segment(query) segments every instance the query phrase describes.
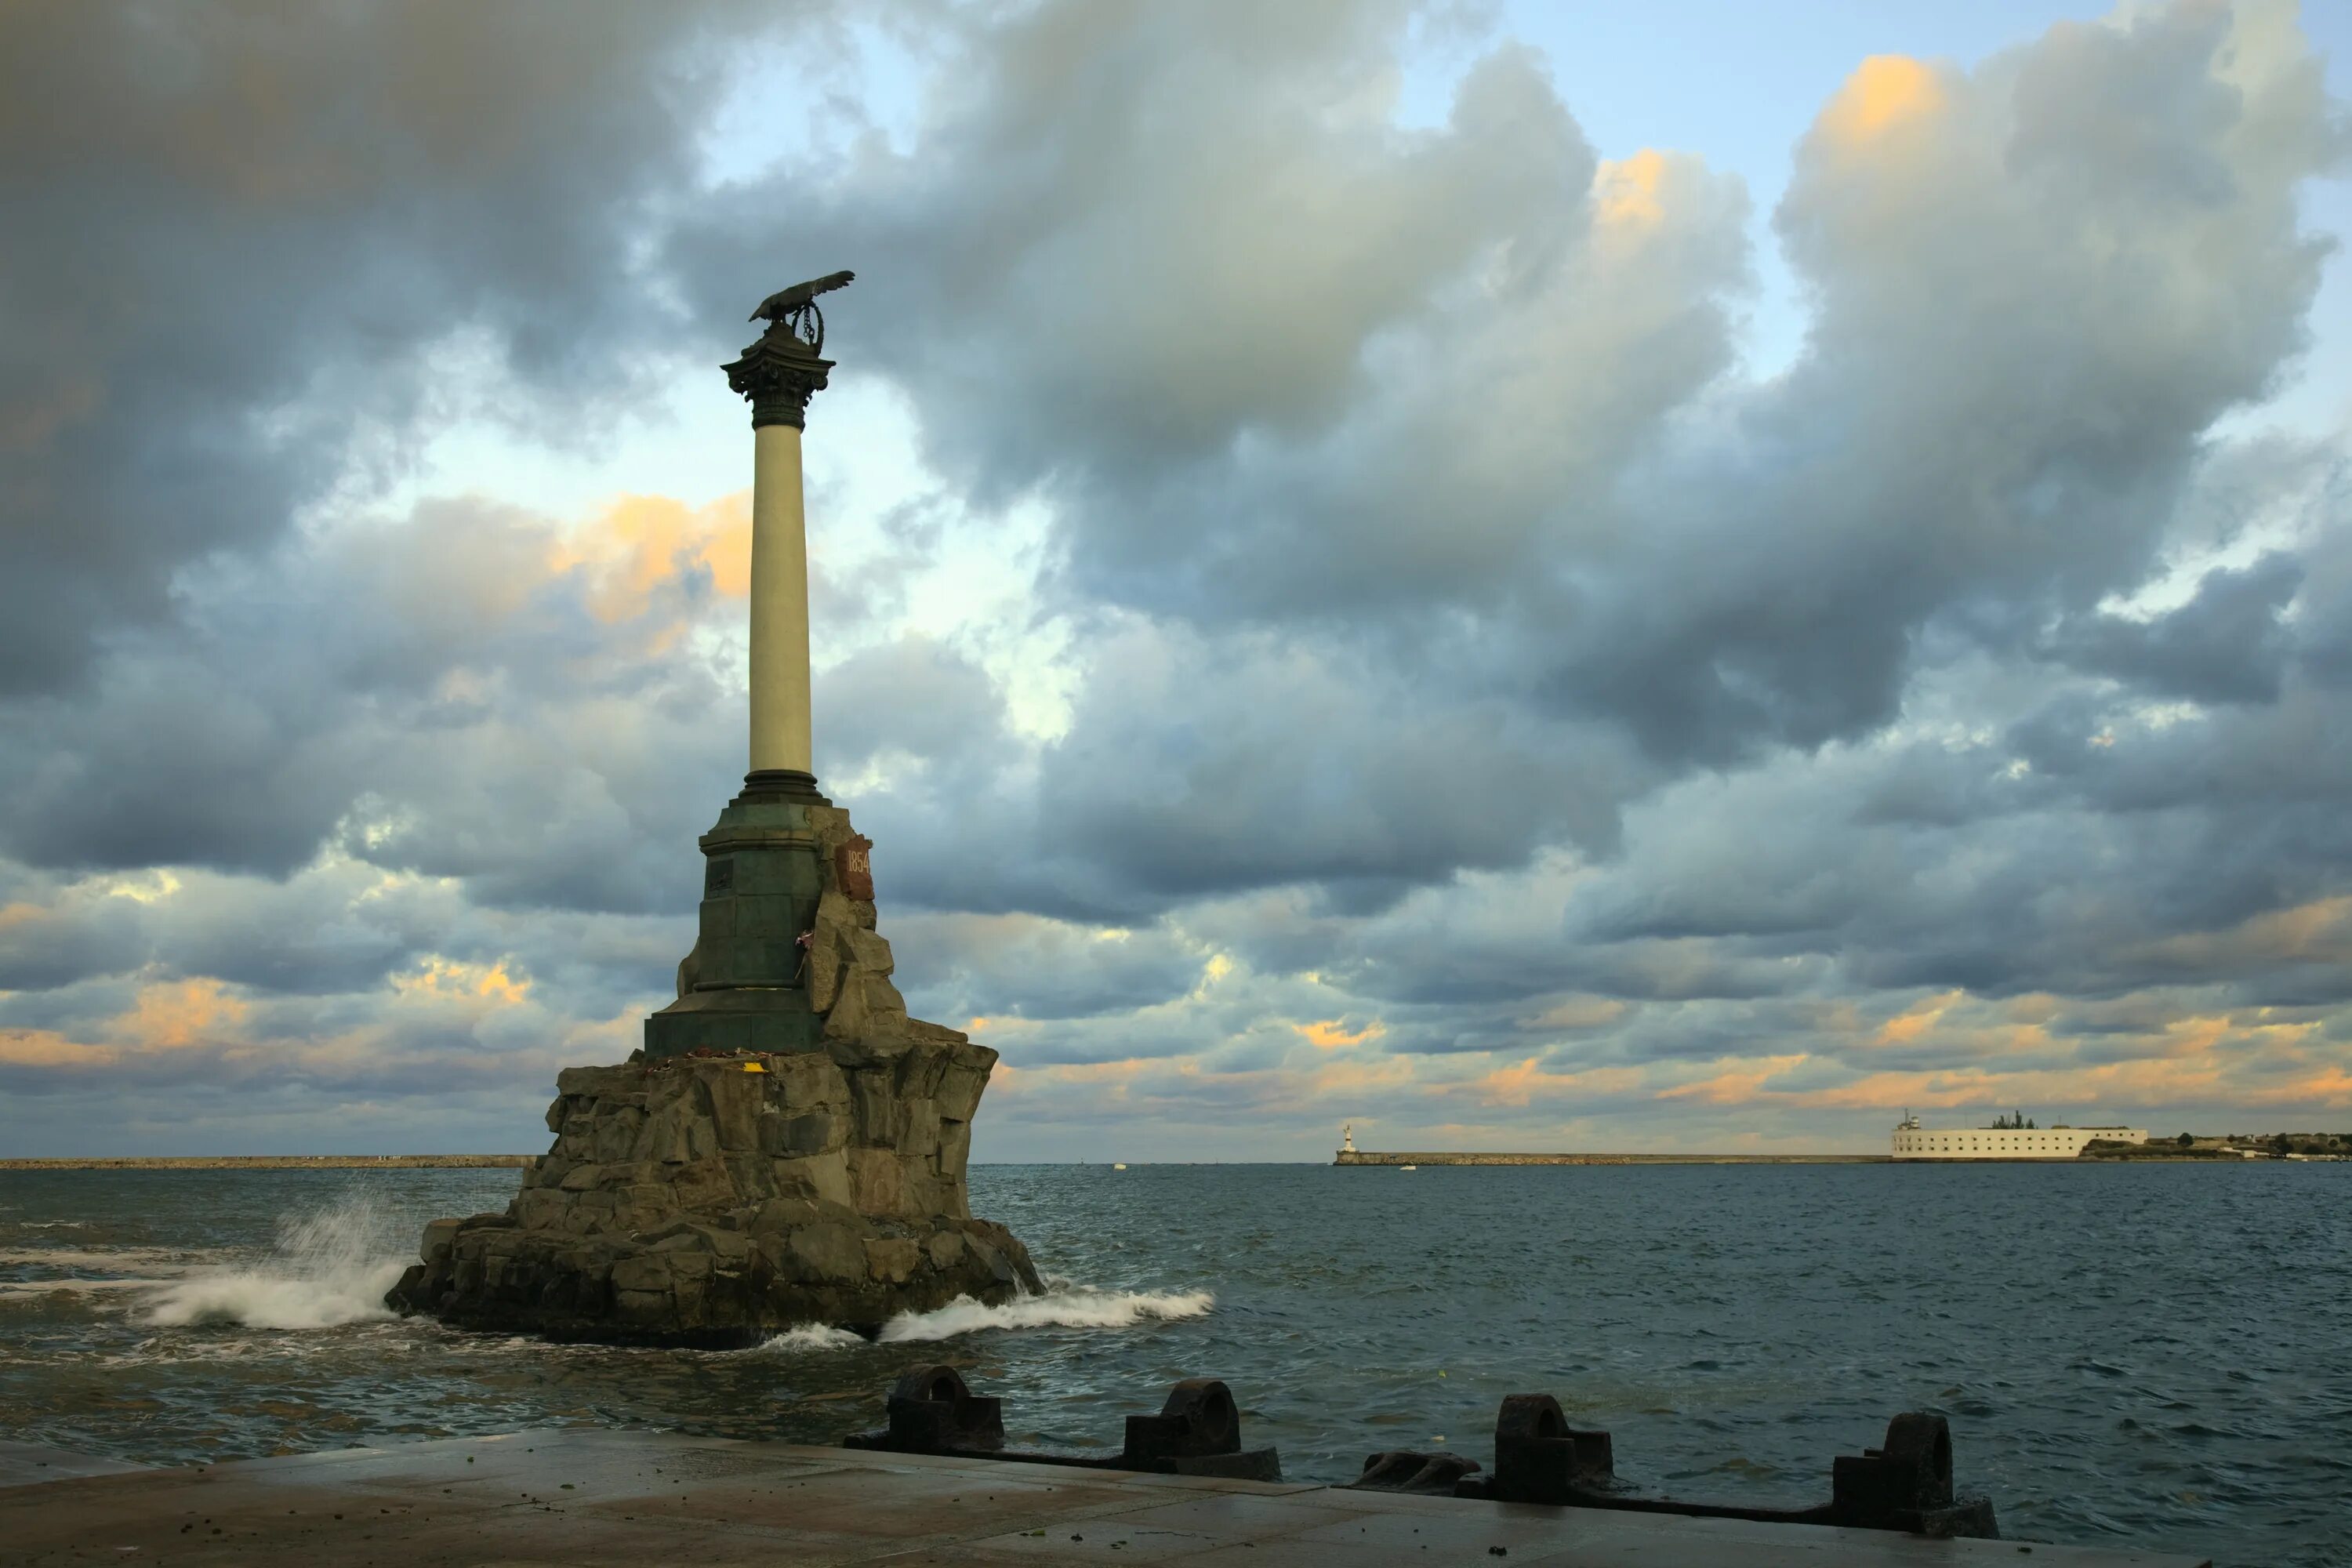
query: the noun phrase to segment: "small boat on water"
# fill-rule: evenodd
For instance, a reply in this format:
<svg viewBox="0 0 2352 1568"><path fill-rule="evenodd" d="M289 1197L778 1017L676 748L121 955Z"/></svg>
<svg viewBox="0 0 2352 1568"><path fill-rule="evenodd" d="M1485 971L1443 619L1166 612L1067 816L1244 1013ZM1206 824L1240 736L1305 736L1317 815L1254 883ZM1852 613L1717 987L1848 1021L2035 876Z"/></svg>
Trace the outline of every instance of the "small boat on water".
<svg viewBox="0 0 2352 1568"><path fill-rule="evenodd" d="M1397 1168L1402 1171L1409 1172L1417 1171L1418 1167L1416 1164L1405 1164Z"/></svg>
<svg viewBox="0 0 2352 1568"><path fill-rule="evenodd" d="M1113 1164L1113 1169L1118 1171L1125 1171L1129 1167L1123 1163L1118 1163Z"/></svg>

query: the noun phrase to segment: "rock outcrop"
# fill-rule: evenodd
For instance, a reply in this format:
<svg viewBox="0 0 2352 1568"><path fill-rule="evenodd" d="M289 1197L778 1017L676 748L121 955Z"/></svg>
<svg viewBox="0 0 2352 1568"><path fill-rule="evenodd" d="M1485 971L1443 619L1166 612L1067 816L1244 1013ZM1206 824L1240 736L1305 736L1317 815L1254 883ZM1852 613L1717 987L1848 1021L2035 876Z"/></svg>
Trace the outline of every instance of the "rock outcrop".
<svg viewBox="0 0 2352 1568"><path fill-rule="evenodd" d="M874 1328L898 1312L933 1309L963 1295L993 1303L1041 1287L1024 1247L1002 1226L971 1217L964 1184L971 1122L997 1054L954 1030L910 1018L891 980L892 956L841 847L857 844L845 812L830 806L752 802L763 839L748 847L743 830L705 837L706 855L731 859L728 877L707 879L701 939L680 972L681 1008L656 1016L668 1029L627 1065L566 1068L546 1121L556 1140L504 1213L440 1220L426 1228L421 1256L386 1299L397 1310L430 1313L457 1326L575 1339L711 1346L743 1345L802 1323ZM804 920L790 987L707 979L704 962L718 941L750 946L765 970L779 968L772 931ZM727 1043L661 1055L659 1045L714 1036ZM720 826L747 815L740 799Z"/></svg>

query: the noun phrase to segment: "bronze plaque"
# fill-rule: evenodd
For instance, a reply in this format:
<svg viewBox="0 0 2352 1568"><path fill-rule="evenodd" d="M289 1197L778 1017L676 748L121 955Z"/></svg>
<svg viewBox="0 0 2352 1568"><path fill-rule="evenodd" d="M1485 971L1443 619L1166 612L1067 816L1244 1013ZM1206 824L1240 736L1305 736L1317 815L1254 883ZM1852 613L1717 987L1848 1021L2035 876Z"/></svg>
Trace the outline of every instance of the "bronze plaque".
<svg viewBox="0 0 2352 1568"><path fill-rule="evenodd" d="M838 847L835 858L835 884L845 897L853 901L872 901L875 896L870 862L871 840L857 835Z"/></svg>

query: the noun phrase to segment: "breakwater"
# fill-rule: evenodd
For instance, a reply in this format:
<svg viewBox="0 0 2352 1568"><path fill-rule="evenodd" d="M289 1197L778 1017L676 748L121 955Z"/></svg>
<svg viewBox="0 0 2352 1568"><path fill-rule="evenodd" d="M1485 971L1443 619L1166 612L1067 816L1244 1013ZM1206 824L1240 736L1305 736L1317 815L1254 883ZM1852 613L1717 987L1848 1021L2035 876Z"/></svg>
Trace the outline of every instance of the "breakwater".
<svg viewBox="0 0 2352 1568"><path fill-rule="evenodd" d="M1407 1152L1342 1151L1335 1156L1334 1164L1343 1166L1436 1166L1829 1164L1892 1163L1890 1155L1857 1154L1759 1154L1559 1152Z"/></svg>
<svg viewBox="0 0 2352 1568"><path fill-rule="evenodd" d="M26 1171L123 1170L389 1169L520 1169L530 1167L537 1157L530 1154L444 1154L362 1155L328 1154L320 1155L149 1156L37 1158L0 1158L0 1170Z"/></svg>

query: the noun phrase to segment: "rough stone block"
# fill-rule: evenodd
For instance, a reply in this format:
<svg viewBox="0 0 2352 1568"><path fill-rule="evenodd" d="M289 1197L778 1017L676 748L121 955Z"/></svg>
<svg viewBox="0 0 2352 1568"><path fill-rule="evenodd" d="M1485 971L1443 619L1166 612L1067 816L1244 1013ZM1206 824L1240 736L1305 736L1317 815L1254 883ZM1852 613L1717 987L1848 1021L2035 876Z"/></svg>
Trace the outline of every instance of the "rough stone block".
<svg viewBox="0 0 2352 1568"><path fill-rule="evenodd" d="M425 1226L420 1250L424 1261L428 1264L438 1264L446 1261L449 1257L461 1223L456 1217L433 1221Z"/></svg>
<svg viewBox="0 0 2352 1568"><path fill-rule="evenodd" d="M559 1071L557 1085L559 1095L593 1100L610 1092L633 1087L640 1075L637 1068L625 1065L602 1067L589 1066L568 1068Z"/></svg>
<svg viewBox="0 0 2352 1568"><path fill-rule="evenodd" d="M857 969L855 973L858 989L863 993L868 1028L889 1026L903 1032L907 1013L903 997L887 975Z"/></svg>
<svg viewBox="0 0 2352 1568"><path fill-rule="evenodd" d="M944 1229L933 1233L927 1242L927 1251L934 1268L943 1272L953 1269L966 1251L964 1237L957 1231Z"/></svg>
<svg viewBox="0 0 2352 1568"><path fill-rule="evenodd" d="M820 1212L815 1201L788 1198L769 1198L760 1205L750 1223L750 1229L755 1237L765 1237L795 1229L816 1222Z"/></svg>
<svg viewBox="0 0 2352 1568"><path fill-rule="evenodd" d="M787 1157L817 1154L840 1149L846 1141L847 1121L827 1107L796 1116L770 1118L765 1124L772 1154Z"/></svg>
<svg viewBox="0 0 2352 1568"><path fill-rule="evenodd" d="M897 1145L904 1155L928 1156L937 1152L940 1145L940 1116L937 1102L927 1099L910 1099L900 1101L901 1133Z"/></svg>
<svg viewBox="0 0 2352 1568"><path fill-rule="evenodd" d="M805 962L804 977L811 1006L818 1014L827 1013L833 1008L840 994L841 983L847 972L831 944L820 941L813 943Z"/></svg>
<svg viewBox="0 0 2352 1568"><path fill-rule="evenodd" d="M656 1329L668 1326L675 1316L673 1300L667 1287L657 1290L627 1290L615 1289L613 1297L615 1314L625 1322L648 1329Z"/></svg>
<svg viewBox="0 0 2352 1568"><path fill-rule="evenodd" d="M668 1292L671 1269L666 1258L653 1254L639 1254L620 1258L614 1264L610 1275L611 1285L617 1291Z"/></svg>
<svg viewBox="0 0 2352 1568"><path fill-rule="evenodd" d="M921 1043L944 1047L969 1045L969 1035L935 1023L911 1018L908 1026L910 1033Z"/></svg>
<svg viewBox="0 0 2352 1568"><path fill-rule="evenodd" d="M899 1157L899 1211L908 1217L926 1217L950 1212L940 1178L929 1157L900 1153Z"/></svg>
<svg viewBox="0 0 2352 1568"><path fill-rule="evenodd" d="M633 1108L622 1108L599 1114L593 1122L589 1156L603 1164L630 1163L637 1158L638 1145L646 1120L641 1112Z"/></svg>
<svg viewBox="0 0 2352 1568"><path fill-rule="evenodd" d="M702 1073L719 1149L749 1152L759 1149L761 1112L764 1102L764 1074L734 1069Z"/></svg>
<svg viewBox="0 0 2352 1568"><path fill-rule="evenodd" d="M521 1226L534 1229L561 1228L564 1215L575 1206L570 1200L571 1195L559 1189L529 1189L519 1194L510 1209ZM432 1237L428 1228L427 1244L429 1249ZM428 1249L427 1261L431 1260Z"/></svg>
<svg viewBox="0 0 2352 1568"><path fill-rule="evenodd" d="M838 1152L772 1162L775 1191L782 1196L825 1201L854 1207L852 1189L845 1153Z"/></svg>
<svg viewBox="0 0 2352 1568"><path fill-rule="evenodd" d="M894 1150L862 1148L850 1151L847 1155L854 1205L861 1215L878 1217L896 1216L903 1212L904 1196L900 1162Z"/></svg>
<svg viewBox="0 0 2352 1568"><path fill-rule="evenodd" d="M672 1168L674 1173L669 1183L674 1200L682 1211L715 1214L733 1205L739 1199L732 1173L724 1161L714 1155L702 1157L684 1166Z"/></svg>
<svg viewBox="0 0 2352 1568"><path fill-rule="evenodd" d="M907 1283L925 1257L921 1244L910 1238L888 1237L865 1239L864 1246L869 1276L876 1281L893 1285Z"/></svg>
<svg viewBox="0 0 2352 1568"><path fill-rule="evenodd" d="M825 1016L823 1035L828 1040L856 1040L867 1033L869 1021L866 988L861 984L854 984L855 975L846 976Z"/></svg>
<svg viewBox="0 0 2352 1568"><path fill-rule="evenodd" d="M968 1166L971 1132L969 1122L942 1118L937 1160L941 1173L951 1174L960 1181Z"/></svg>
<svg viewBox="0 0 2352 1568"><path fill-rule="evenodd" d="M877 933L852 924L846 929L844 935L853 966L879 977L887 977L894 972L895 963L889 942Z"/></svg>
<svg viewBox="0 0 2352 1568"><path fill-rule="evenodd" d="M987 1070L976 1070L963 1063L955 1063L945 1071L934 1096L943 1119L967 1122L972 1121L987 1080Z"/></svg>
<svg viewBox="0 0 2352 1568"><path fill-rule="evenodd" d="M562 1190L568 1192L583 1192L596 1189L605 1168L598 1164L589 1163L574 1167L566 1173L560 1184Z"/></svg>
<svg viewBox="0 0 2352 1568"><path fill-rule="evenodd" d="M648 1160L668 1165L684 1164L705 1157L715 1151L716 1134L706 1120L671 1106L653 1116L646 1148Z"/></svg>
<svg viewBox="0 0 2352 1568"><path fill-rule="evenodd" d="M849 1100L848 1082L841 1068L826 1054L806 1052L771 1060L768 1064L772 1075L775 1076L782 1104L793 1110L811 1109L820 1106L845 1106Z"/></svg>
<svg viewBox="0 0 2352 1568"><path fill-rule="evenodd" d="M849 1226L822 1222L793 1232L786 1240L780 1270L789 1278L806 1283L845 1282L865 1279L868 1267L861 1237Z"/></svg>
<svg viewBox="0 0 2352 1568"><path fill-rule="evenodd" d="M896 1147L904 1131L903 1106L891 1089L889 1079L884 1071L866 1069L850 1074L855 1142L863 1146Z"/></svg>

